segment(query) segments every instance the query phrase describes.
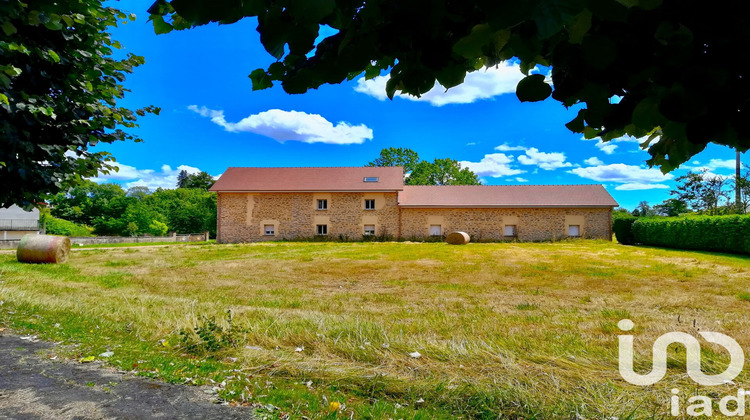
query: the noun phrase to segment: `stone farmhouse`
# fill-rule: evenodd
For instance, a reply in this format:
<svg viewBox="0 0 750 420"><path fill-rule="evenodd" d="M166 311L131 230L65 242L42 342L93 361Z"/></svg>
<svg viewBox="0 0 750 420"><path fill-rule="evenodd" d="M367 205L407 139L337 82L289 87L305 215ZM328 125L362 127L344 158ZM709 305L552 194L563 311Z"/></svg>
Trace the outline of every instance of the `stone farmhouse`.
<svg viewBox="0 0 750 420"><path fill-rule="evenodd" d="M536 241L575 237L612 240L611 219L612 209L618 205L602 185L445 186L404 186L404 172L402 167L254 168L231 167L225 172L210 190L218 194L217 243L231 243L286 239L307 238L319 235L335 238L357 239L369 235L408 239L422 239L432 236L441 236L454 231L466 231L475 240L509 240Z"/></svg>

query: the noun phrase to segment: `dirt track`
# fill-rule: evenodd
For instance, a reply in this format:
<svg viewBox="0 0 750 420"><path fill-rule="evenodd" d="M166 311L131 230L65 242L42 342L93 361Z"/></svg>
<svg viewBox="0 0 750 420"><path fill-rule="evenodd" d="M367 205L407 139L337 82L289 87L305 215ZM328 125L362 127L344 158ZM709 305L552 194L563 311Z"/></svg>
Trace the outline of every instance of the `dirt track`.
<svg viewBox="0 0 750 420"><path fill-rule="evenodd" d="M94 364L53 361L39 355L42 351L52 349L54 344L24 340L19 337L0 333L0 420L15 419L213 419L249 419L253 417L250 408L238 408L212 403L213 397L205 393L206 388L173 385L136 377Z"/></svg>

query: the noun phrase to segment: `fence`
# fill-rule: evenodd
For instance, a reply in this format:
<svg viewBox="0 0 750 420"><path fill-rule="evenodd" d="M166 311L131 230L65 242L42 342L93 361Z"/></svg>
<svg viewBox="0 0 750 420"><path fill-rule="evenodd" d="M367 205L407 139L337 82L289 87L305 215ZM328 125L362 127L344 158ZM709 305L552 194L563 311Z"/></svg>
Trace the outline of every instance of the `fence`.
<svg viewBox="0 0 750 420"><path fill-rule="evenodd" d="M0 231L6 230L7 231L39 231L39 224L38 220L11 219L0 219Z"/></svg>
<svg viewBox="0 0 750 420"><path fill-rule="evenodd" d="M116 244L131 243L135 244L142 243L167 242L200 242L209 240L209 231L204 233L186 234L173 234L169 236L159 237L150 236L132 237L107 236L89 237L70 237L71 242L74 246L79 245L112 244ZM0 249L12 249L16 248L20 240L0 240Z"/></svg>

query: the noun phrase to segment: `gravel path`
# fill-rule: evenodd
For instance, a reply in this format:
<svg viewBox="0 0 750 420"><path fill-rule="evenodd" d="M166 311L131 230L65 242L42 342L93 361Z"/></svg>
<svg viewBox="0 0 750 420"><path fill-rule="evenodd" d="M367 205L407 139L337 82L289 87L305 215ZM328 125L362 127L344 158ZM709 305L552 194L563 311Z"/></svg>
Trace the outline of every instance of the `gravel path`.
<svg viewBox="0 0 750 420"><path fill-rule="evenodd" d="M53 361L39 355L42 351L52 349L54 344L39 341L23 340L17 336L0 333L0 420L17 419L221 419L252 419L252 412L249 408L212 404L212 397L204 392L204 388L168 384L137 377L95 364L83 364L65 361Z"/></svg>

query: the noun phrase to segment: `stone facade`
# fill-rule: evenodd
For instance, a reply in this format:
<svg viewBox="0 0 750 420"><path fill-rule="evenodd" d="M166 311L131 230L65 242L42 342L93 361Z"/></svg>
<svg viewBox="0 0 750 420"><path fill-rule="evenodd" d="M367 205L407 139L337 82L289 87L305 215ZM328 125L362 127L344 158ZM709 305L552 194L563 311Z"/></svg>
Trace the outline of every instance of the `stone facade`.
<svg viewBox="0 0 750 420"><path fill-rule="evenodd" d="M558 239L568 237L571 225L578 226L580 237L611 240L611 210L607 208L529 208L525 209L485 208L399 208L397 192L291 193L218 193L218 242L228 243L307 238L318 234L317 225L327 226L327 235L332 238L358 239L362 237L366 227L374 226L376 236L388 236L393 238L418 239L430 236L432 230L439 226L440 234L446 234L452 231L464 231L470 234L473 241L490 240L507 240L536 241ZM504 236L508 225L515 226L516 237ZM327 200L327 210L318 210L318 200ZM371 210L365 208L365 200L375 200L375 208ZM270 228L273 234L266 234Z"/></svg>
<svg viewBox="0 0 750 420"><path fill-rule="evenodd" d="M492 208L453 208L445 209L401 208L401 238L423 238L431 234L431 227L440 226L440 232L444 234L454 231L463 231L469 233L474 241L485 240L506 240L517 239L523 241L540 241L569 237L569 226L574 225L579 226L580 237L611 240L611 212L609 208L540 208L518 209ZM507 225L515 226L516 237L505 237L505 229Z"/></svg>
<svg viewBox="0 0 750 420"><path fill-rule="evenodd" d="M376 236L398 236L399 213L397 192L369 192L291 193L218 193L218 220L217 241L227 243L303 238L316 236L318 225L326 225L328 237L337 238L357 239L362 237L366 226L374 226ZM318 200L327 200L327 210L318 210ZM375 209L365 209L365 200L374 200ZM273 234L265 234L271 226Z"/></svg>

